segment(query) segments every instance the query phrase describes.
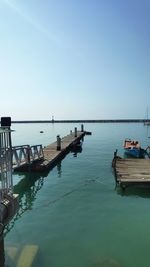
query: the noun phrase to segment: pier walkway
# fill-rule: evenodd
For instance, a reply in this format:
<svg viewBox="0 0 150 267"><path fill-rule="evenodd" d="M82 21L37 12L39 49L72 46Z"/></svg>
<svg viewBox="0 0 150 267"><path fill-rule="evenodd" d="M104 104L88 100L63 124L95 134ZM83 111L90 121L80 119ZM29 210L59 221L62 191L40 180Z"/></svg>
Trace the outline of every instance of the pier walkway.
<svg viewBox="0 0 150 267"><path fill-rule="evenodd" d="M150 186L150 159L128 158L122 158L115 156L114 157L112 164L113 168L114 168L116 183L117 184L121 187L124 188L130 185L145 185L149 184Z"/></svg>
<svg viewBox="0 0 150 267"><path fill-rule="evenodd" d="M40 145L40 157L41 158L30 161L30 155L28 155L28 161L24 160L25 161L21 160L19 165L14 165L13 167L14 171L45 171L52 167L56 164L58 160L62 159L72 148L73 146L77 145L84 136L85 134L89 134L89 132L83 131L78 131L75 133L76 132L72 132L66 136L47 146L43 148L42 149ZM59 144L58 142L59 140Z"/></svg>

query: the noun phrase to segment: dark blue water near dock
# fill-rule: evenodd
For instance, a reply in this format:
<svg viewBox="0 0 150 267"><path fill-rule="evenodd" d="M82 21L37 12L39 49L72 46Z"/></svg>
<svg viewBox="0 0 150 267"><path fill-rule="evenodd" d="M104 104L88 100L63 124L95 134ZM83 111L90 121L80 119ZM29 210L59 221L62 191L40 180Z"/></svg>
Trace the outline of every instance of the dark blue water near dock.
<svg viewBox="0 0 150 267"><path fill-rule="evenodd" d="M150 188L140 189L130 188L124 192L115 189L115 182L111 166L114 151L118 148L118 154L123 155L122 145L125 138L133 138L139 140L144 148L150 144L149 133L149 129L141 123L120 123L88 124L84 124L85 130L93 132L91 136L85 136L83 144L82 152L77 154L70 153L54 168L49 173L19 174L13 174L14 184L14 191L20 195L20 212L16 220L9 225L9 231L6 235L5 240L5 250L6 264L9 266L16 266L22 249L27 245L36 245L38 248L38 252L31 267L78 267L116 267L148 267L150 260L149 248L150 244L149 230L150 220ZM56 140L57 134L64 136L76 127L81 128L80 124L42 124L15 124L11 126L15 131L12 135L13 145L28 144L32 145L37 144L47 145ZM17 251L14 257L9 251ZM43 133L39 133L42 129Z"/></svg>

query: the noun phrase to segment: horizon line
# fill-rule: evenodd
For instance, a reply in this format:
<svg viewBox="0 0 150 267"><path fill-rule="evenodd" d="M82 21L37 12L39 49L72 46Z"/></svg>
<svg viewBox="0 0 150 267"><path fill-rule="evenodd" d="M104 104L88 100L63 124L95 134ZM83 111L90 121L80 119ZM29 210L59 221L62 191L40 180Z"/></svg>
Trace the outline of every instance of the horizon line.
<svg viewBox="0 0 150 267"><path fill-rule="evenodd" d="M149 123L150 121L150 120L144 119L80 119L70 120L72 119L68 120L69 119L63 120L56 120L52 119L50 120L12 120L11 123L106 123L110 122L108 123L115 122L143 122L143 123L148 121Z"/></svg>

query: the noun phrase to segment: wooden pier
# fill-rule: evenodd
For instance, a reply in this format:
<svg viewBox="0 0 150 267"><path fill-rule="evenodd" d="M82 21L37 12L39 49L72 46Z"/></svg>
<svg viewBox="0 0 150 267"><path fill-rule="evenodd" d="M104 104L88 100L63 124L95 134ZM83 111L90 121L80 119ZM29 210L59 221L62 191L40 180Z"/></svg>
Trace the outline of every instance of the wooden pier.
<svg viewBox="0 0 150 267"><path fill-rule="evenodd" d="M38 171L36 172L46 171L48 170L57 164L57 162L63 158L72 148L80 142L86 134L90 134L90 132L83 131L79 131L73 132L71 131L68 135L60 139L58 135L57 137L57 141L43 148L43 156L41 159L30 162L21 162L20 166L15 166L13 167L14 171Z"/></svg>
<svg viewBox="0 0 150 267"><path fill-rule="evenodd" d="M121 158L117 156L115 153L112 163L114 170L116 182L120 187L124 188L131 185L150 185L150 159L130 158Z"/></svg>

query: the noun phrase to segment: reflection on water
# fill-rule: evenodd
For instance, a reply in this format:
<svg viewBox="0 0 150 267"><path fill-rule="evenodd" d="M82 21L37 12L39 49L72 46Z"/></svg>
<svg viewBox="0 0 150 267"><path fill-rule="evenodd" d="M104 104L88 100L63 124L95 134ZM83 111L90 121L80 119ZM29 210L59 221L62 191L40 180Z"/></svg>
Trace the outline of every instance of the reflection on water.
<svg viewBox="0 0 150 267"><path fill-rule="evenodd" d="M71 152L72 152L74 157L77 157L78 153L81 153L82 151L82 145L83 139L82 142L80 141L73 146L71 150Z"/></svg>
<svg viewBox="0 0 150 267"><path fill-rule="evenodd" d="M4 232L4 236L14 227L15 221L19 219L23 215L25 211L30 210L31 210L35 200L37 192L41 189L44 183L44 180L48 175L50 171L46 171L43 173L19 173L17 174L21 176L19 177L23 177L14 187L14 192L15 194L19 194L19 209L15 216L5 228ZM73 147L71 151L76 158L77 154L82 152L82 143L78 143ZM61 178L62 172L62 160L60 160L57 164L56 166L58 177Z"/></svg>
<svg viewBox="0 0 150 267"><path fill-rule="evenodd" d="M148 138L150 138L150 125L146 125L144 126L146 129L146 133Z"/></svg>
<svg viewBox="0 0 150 267"><path fill-rule="evenodd" d="M122 196L125 197L129 197L133 196L135 197L150 198L150 183L149 185L147 184L145 185L141 185L143 186L139 185L139 187L137 184L136 186L132 185L128 187L127 186L125 190L123 190L119 187L117 187L117 193Z"/></svg>
<svg viewBox="0 0 150 267"><path fill-rule="evenodd" d="M5 226L4 235L5 235L12 229L14 225L16 220L18 220L22 216L25 211L30 210L31 210L34 202L35 201L37 192L41 189L44 183L44 178L47 177L48 173L49 172L46 172L43 174L27 173L22 175L23 177L20 181L19 183L14 186L14 192L15 194L19 194L19 209L15 216L14 217L6 227Z"/></svg>
<svg viewBox="0 0 150 267"><path fill-rule="evenodd" d="M118 148L118 155L122 156L123 152L122 146L122 142L127 136L141 141L144 146L148 146L148 139L144 134L145 128L140 124L91 124L85 127L93 131L93 135L85 138L84 153L78 152L75 159L71 153L51 171L46 179L40 175L33 175L31 180L29 174L24 174L18 183L19 178L16 175L16 181L15 192L20 192L20 217L18 216L15 226L6 236L5 241L5 255L7 263L11 267L18 267L18 261L23 253L27 258L30 253L24 253L32 250L36 255L31 265L33 267L45 267L49 266L56 267L79 267L130 266L134 267L149 266L150 257L149 252L150 240L148 237L150 218L149 208L150 190L129 188L123 192L118 190L114 190L115 182L112 173L111 164L113 156L113 152ZM33 125L33 127L27 125L32 143L39 143L39 136L36 137L37 126ZM45 144L51 134L52 128L50 124L44 128L44 135L40 135L41 144ZM53 127L57 133L62 133L63 129L68 128L68 126L55 124ZM14 254L14 261L12 258L12 251ZM45 138L47 132L47 140ZM36 252L39 247L38 254Z"/></svg>
<svg viewBox="0 0 150 267"><path fill-rule="evenodd" d="M22 178L14 187L14 193L19 194L19 207L18 211L9 224L5 227L3 235L0 238L0 267L9 267L16 266L15 263L17 258L18 264L17 266L21 266L22 263L28 255L30 257L29 261L33 261L38 251L38 246L36 245L28 245L21 248L13 246L6 249L6 252L4 249L4 238L12 229L15 225L15 222L20 219L25 212L32 209L36 196L38 192L42 188L44 184L44 180L48 175L49 171L44 173L29 173L19 174ZM59 176L61 172L61 162L57 165L58 175ZM9 261L9 265L5 265L5 252L7 256L7 264Z"/></svg>
<svg viewBox="0 0 150 267"><path fill-rule="evenodd" d="M58 163L56 167L57 167L58 176L60 179L62 172L62 170L61 161L59 162Z"/></svg>
<svg viewBox="0 0 150 267"><path fill-rule="evenodd" d="M26 245L22 247L12 246L5 249L4 244L4 240L3 236L1 237L0 238L0 267L21 267L26 266L24 267L34 266L31 264L37 264L38 254L39 247L36 245L30 244L32 245Z"/></svg>

